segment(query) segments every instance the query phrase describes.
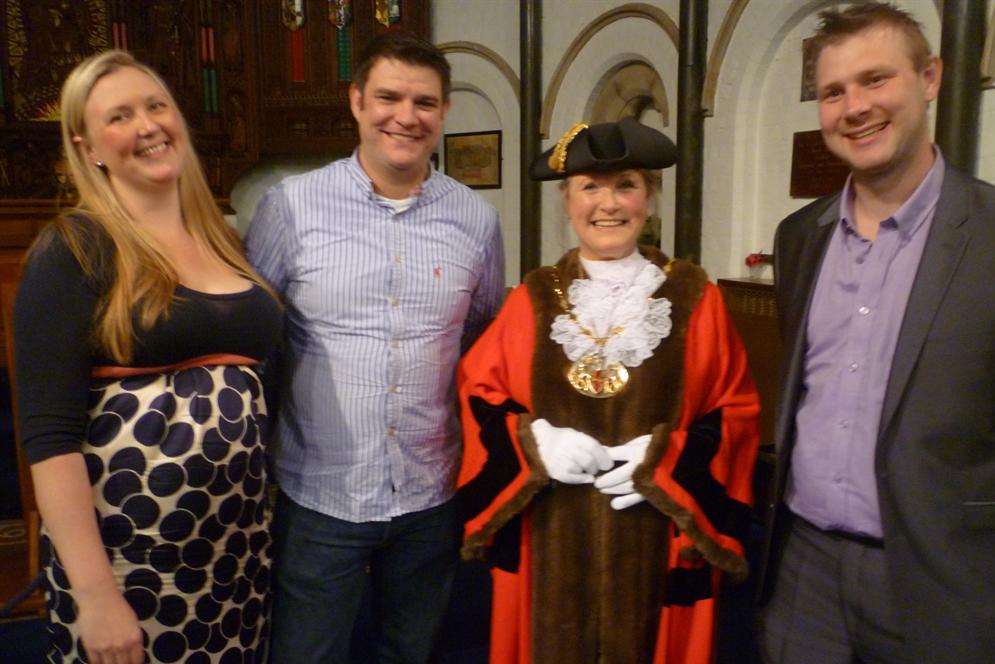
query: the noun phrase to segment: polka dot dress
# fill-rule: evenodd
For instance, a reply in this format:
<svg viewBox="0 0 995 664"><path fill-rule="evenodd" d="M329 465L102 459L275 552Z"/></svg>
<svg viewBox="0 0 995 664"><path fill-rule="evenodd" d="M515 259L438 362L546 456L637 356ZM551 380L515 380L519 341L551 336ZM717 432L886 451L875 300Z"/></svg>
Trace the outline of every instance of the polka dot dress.
<svg viewBox="0 0 995 664"><path fill-rule="evenodd" d="M214 366L96 382L91 389L90 419L83 451L93 492L100 532L118 584L140 620L148 662L247 664L262 661L269 613L270 558L269 509L265 497L264 440L266 436L266 415L258 377L248 367ZM64 569L43 533L43 552L47 552L48 603L52 641L49 662L87 662L76 628L76 608Z"/></svg>

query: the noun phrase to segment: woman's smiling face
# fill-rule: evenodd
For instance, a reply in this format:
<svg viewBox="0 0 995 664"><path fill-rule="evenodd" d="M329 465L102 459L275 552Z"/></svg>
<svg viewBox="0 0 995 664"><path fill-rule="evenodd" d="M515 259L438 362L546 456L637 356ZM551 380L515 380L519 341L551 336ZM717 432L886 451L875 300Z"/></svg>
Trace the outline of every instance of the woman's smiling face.
<svg viewBox="0 0 995 664"><path fill-rule="evenodd" d="M575 174L567 179L564 195L565 209L573 228L579 239L580 256L590 260L608 260L626 257L635 250L638 238L644 227L649 211L650 192L642 174L634 168L618 172Z"/></svg>
<svg viewBox="0 0 995 664"><path fill-rule="evenodd" d="M132 67L123 67L98 79L88 97L84 110L86 133L85 147L90 159L105 165L112 184L130 189L144 189L161 186L174 186L180 174L187 147L181 117L168 94L156 81L140 70Z"/></svg>

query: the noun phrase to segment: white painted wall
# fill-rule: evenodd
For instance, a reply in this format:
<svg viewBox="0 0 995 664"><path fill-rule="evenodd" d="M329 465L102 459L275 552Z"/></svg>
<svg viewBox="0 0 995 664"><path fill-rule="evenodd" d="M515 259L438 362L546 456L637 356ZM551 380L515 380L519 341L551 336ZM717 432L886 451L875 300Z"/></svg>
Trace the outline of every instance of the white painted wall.
<svg viewBox="0 0 995 664"><path fill-rule="evenodd" d="M827 6L842 4L825 0L752 0L742 15L728 49L719 78L713 119L706 120L705 188L703 218L703 264L713 277L748 275L744 260L748 253L771 249L774 231L780 219L811 201L788 196L793 132L818 129L817 102L800 102L801 60L801 41L812 34L817 24L816 14ZM914 14L923 25L934 50L938 51L940 24L938 11L932 0L909 0L897 3Z"/></svg>
<svg viewBox="0 0 995 664"><path fill-rule="evenodd" d="M453 93L444 128L444 133L502 130L502 188L477 191L499 211L504 239L506 284L518 284L520 268L520 110L515 89L494 64L478 55L463 53L448 53L447 57L452 69ZM518 22L518 3L512 0L434 0L432 8L433 41L438 44L462 41L478 43L495 52L517 73L519 57ZM440 168L444 163L444 150L440 147Z"/></svg>

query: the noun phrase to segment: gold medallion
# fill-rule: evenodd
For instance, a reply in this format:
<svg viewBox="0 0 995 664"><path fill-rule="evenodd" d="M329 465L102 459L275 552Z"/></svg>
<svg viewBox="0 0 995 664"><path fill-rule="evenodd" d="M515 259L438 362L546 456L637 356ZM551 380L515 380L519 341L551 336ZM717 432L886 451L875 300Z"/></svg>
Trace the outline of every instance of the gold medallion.
<svg viewBox="0 0 995 664"><path fill-rule="evenodd" d="M625 388L629 379L629 374L625 366L620 363L605 364L603 358L596 354L589 354L573 362L567 374L568 380L573 388L583 395L594 398L610 398L622 392Z"/></svg>

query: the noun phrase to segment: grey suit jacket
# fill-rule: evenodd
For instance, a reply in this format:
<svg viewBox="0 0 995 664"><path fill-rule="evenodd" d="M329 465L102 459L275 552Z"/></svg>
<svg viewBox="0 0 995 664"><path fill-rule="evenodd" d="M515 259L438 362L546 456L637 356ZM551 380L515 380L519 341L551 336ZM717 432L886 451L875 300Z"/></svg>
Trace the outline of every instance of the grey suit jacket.
<svg viewBox="0 0 995 664"><path fill-rule="evenodd" d="M995 648L995 187L961 173L948 165L934 219L909 299L891 367L878 434L875 465L886 554L892 579L892 592L904 624L910 662L963 664L991 662ZM766 544L760 571L761 604L770 596L789 518L782 500L794 441L796 408L804 386L805 331L809 307L822 259L838 214L839 194L815 201L781 222L775 240L775 275L780 327L785 350L775 428L777 471L768 516Z"/></svg>

